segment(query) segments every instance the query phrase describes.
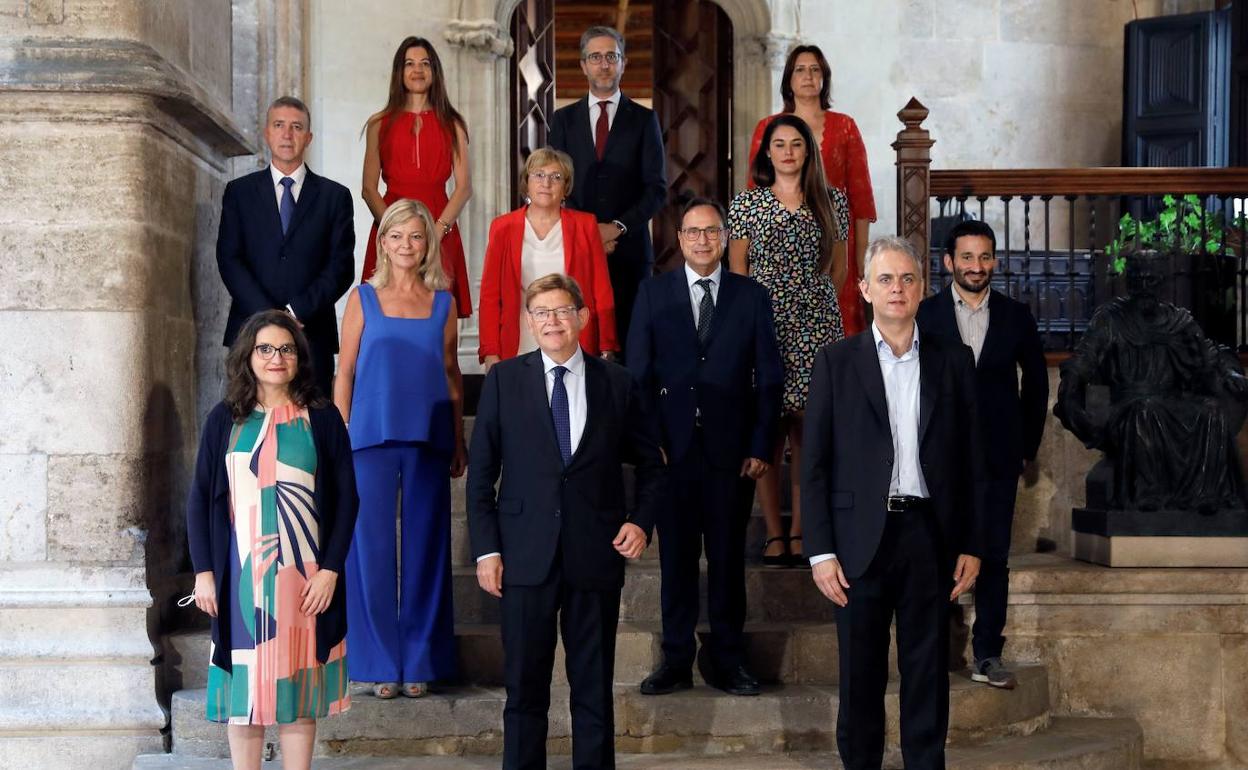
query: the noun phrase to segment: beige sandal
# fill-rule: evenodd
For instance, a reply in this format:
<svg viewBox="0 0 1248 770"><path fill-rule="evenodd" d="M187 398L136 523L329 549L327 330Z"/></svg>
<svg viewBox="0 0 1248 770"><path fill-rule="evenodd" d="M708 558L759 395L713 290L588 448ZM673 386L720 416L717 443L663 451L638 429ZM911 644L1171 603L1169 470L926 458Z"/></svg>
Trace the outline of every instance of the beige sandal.
<svg viewBox="0 0 1248 770"><path fill-rule="evenodd" d="M429 691L427 682L410 682L403 684L402 691L403 695L409 698L421 698L426 696Z"/></svg>
<svg viewBox="0 0 1248 770"><path fill-rule="evenodd" d="M399 684L396 682L380 682L374 684L372 688L373 695L377 698L383 700L395 699L399 693Z"/></svg>

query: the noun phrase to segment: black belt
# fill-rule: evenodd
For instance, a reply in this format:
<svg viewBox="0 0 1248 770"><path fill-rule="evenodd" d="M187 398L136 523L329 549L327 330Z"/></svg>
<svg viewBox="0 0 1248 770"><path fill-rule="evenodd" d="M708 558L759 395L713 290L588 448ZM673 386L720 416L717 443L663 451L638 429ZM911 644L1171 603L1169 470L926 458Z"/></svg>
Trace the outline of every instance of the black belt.
<svg viewBox="0 0 1248 770"><path fill-rule="evenodd" d="M900 496L889 496L886 500L886 510L891 513L896 512L900 512L921 511L930 510L932 503L931 498L905 495Z"/></svg>

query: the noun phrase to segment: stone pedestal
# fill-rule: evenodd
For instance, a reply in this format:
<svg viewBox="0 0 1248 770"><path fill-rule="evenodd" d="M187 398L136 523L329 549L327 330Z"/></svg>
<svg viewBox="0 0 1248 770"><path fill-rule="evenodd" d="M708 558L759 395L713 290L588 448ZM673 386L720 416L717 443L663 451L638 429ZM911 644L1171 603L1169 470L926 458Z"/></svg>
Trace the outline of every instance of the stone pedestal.
<svg viewBox="0 0 1248 770"><path fill-rule="evenodd" d="M1204 514L1188 511L1123 511L1077 508L1072 513L1075 559L1116 567L1248 567L1248 510L1225 510Z"/></svg>

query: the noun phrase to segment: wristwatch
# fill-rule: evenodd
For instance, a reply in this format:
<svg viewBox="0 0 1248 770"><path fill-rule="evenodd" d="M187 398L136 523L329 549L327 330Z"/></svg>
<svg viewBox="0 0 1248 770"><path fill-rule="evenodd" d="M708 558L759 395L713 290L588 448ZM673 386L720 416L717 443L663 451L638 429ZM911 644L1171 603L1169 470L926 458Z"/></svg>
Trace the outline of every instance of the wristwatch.
<svg viewBox="0 0 1248 770"><path fill-rule="evenodd" d="M627 234L628 228L621 221L617 220L612 220L612 223L617 226L620 231L621 236Z"/></svg>

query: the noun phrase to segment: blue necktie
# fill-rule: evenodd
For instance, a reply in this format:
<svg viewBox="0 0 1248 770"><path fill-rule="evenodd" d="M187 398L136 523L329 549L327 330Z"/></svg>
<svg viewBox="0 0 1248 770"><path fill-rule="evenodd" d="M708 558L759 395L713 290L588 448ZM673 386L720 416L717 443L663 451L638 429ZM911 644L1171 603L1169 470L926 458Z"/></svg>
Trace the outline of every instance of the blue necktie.
<svg viewBox="0 0 1248 770"><path fill-rule="evenodd" d="M558 443L563 462L565 466L569 464L572 456L571 441L571 431L568 394L563 379L568 370L563 366L557 366L552 369L555 376L550 405Z"/></svg>
<svg viewBox="0 0 1248 770"><path fill-rule="evenodd" d="M289 177L283 177L279 183L284 187L279 208L279 213L283 234L286 234L288 230L295 211L295 201L292 191L294 180Z"/></svg>

